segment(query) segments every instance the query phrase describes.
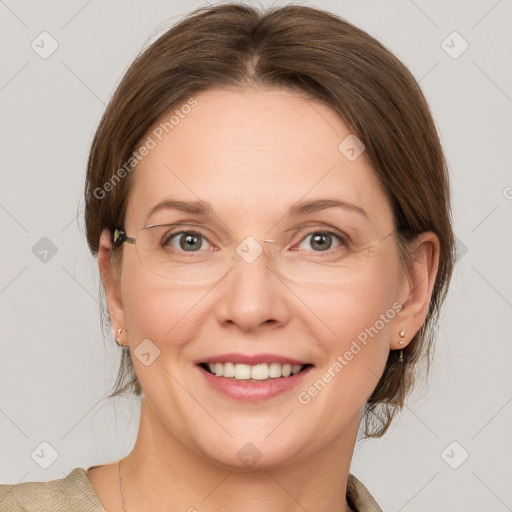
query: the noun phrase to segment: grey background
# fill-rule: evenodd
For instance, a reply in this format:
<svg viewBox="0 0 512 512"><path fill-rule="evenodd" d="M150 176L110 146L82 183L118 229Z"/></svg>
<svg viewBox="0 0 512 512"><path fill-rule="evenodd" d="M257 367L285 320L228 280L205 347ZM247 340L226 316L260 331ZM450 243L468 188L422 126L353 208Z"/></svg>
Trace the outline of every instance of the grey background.
<svg viewBox="0 0 512 512"><path fill-rule="evenodd" d="M103 341L99 317L99 282L96 262L89 254L84 240L81 199L87 151L105 105L130 62L142 47L201 2L77 0L63 2L0 0L1 71L0 76L1 162L0 216L1 227L0 294L1 357L0 362L0 481L4 483L61 478L74 468L109 462L125 455L133 446L138 424L138 400L104 400L117 372L118 350L110 335ZM420 82L433 111L450 166L455 228L461 252L442 320L434 364L427 384L420 387L385 439L358 443L351 470L369 487L385 511L512 511L512 345L511 341L512 181L512 42L510 1L322 1L307 3L333 11L377 37L407 65ZM30 47L42 31L48 31L60 46L45 60ZM463 43L457 36L440 45L455 30L469 43L469 48L456 59L446 53L446 44L456 53Z"/></svg>

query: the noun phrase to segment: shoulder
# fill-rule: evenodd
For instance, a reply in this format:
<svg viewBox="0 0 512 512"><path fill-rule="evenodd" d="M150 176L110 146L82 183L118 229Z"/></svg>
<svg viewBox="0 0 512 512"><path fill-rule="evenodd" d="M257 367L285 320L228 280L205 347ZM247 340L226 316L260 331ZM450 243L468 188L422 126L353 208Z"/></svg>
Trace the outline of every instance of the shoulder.
<svg viewBox="0 0 512 512"><path fill-rule="evenodd" d="M368 490L353 474L349 474L347 485L347 501L354 512L382 512L382 510Z"/></svg>
<svg viewBox="0 0 512 512"><path fill-rule="evenodd" d="M81 468L76 468L64 478L45 482L27 482L11 485L0 485L0 511L5 512L70 512L105 512L87 477L85 470ZM352 509L356 512L382 512L382 510L367 489L354 475L350 474L347 485L347 498Z"/></svg>
<svg viewBox="0 0 512 512"><path fill-rule="evenodd" d="M10 485L0 485L0 511L5 512L70 512L105 512L87 477L85 469L81 468L76 468L64 478L43 482L27 482Z"/></svg>

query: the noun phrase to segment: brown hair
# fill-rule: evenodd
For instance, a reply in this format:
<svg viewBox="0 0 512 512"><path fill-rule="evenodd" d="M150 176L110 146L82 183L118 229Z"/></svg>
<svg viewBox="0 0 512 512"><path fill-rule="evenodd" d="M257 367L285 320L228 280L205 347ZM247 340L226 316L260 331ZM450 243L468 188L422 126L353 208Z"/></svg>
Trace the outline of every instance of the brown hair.
<svg viewBox="0 0 512 512"><path fill-rule="evenodd" d="M403 351L404 363L398 363L399 350L391 350L383 374L367 403L364 416L366 436L377 437L383 435L412 387L419 362L429 362L440 307L445 298L454 263L454 240L451 223L448 175L442 149L428 105L415 79L401 62L373 37L333 14L315 8L291 5L264 11L247 5L225 4L196 10L166 32L137 57L118 86L102 118L93 141L89 157L85 193L85 216L88 244L93 254L97 254L101 232L106 228L112 233L117 227L122 226L133 175L125 165L129 161L135 169L134 153L152 126L171 108L189 99L194 94L213 88L264 86L293 90L322 101L336 112L366 146L366 155L390 200L398 233L399 248L404 261L408 261L407 243L424 231L433 231L440 239L440 263L425 324ZM139 396L142 388L134 372L129 351L123 351L119 373L111 397L130 389Z"/></svg>

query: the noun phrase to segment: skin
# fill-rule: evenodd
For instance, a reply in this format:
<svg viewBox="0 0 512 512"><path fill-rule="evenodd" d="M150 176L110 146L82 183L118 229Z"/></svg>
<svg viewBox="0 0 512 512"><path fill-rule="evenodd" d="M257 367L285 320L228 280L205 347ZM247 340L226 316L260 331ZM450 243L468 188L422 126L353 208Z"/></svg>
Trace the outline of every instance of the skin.
<svg viewBox="0 0 512 512"><path fill-rule="evenodd" d="M395 238L389 237L335 283L296 282L278 277L265 264L265 255L250 264L238 260L232 271L214 285L175 285L141 269L134 245L124 244L120 274L112 273L110 233L101 234L99 265L114 330L122 327L121 342L133 351L147 337L160 349L160 356L148 367L132 355L143 390L139 431L133 450L123 460L122 479L126 510L171 510L230 511L349 511L345 498L346 483L363 407L382 374L389 350L400 349L398 332L406 330L405 345L424 323L438 265L439 241L434 233L421 234L409 273L400 264ZM300 221L283 219L288 206L299 199L341 198L365 209L368 218L342 209L331 208L300 219L319 223L340 221L355 236L376 239L394 230L391 207L364 154L350 162L337 148L351 131L329 107L283 90L254 88L241 90L211 90L195 96L199 104L146 156L137 169L124 226L130 237L147 224L173 222L192 216L164 210L147 220L147 211L169 196L186 201L207 200L236 245L249 235L262 239ZM247 354L272 353L308 361L315 366L298 387L261 402L237 401L217 393L205 382L194 362L203 357L234 352ZM297 394L315 383L350 346L359 333L376 322L396 302L403 307L355 357L307 404L298 403ZM106 510L122 510L116 462L88 470L88 476ZM236 453L250 441L263 455L255 466L248 468Z"/></svg>

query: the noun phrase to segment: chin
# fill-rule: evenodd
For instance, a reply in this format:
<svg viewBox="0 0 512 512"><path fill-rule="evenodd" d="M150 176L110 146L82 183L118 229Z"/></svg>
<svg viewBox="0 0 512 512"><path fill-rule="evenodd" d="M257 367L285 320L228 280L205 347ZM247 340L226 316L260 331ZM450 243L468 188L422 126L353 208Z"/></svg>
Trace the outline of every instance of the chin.
<svg viewBox="0 0 512 512"><path fill-rule="evenodd" d="M276 449L272 447L259 447L254 443L247 441L239 447L232 443L226 443L225 449L216 450L212 452L210 449L203 451L204 455L215 464L232 471L243 472L268 471L280 467L285 466L292 462L296 454L286 451Z"/></svg>
<svg viewBox="0 0 512 512"><path fill-rule="evenodd" d="M297 435L297 425L288 425L288 429L276 431L268 436L268 434L272 429L265 429L263 433L254 427L254 423L245 429L245 433L241 435L241 425L238 425L239 430L236 432L227 427L233 437L227 435L219 437L218 432L211 432L200 434L200 439L191 440L195 447L195 451L200 454L203 458L227 469L240 472L263 471L285 466L299 459L307 452L314 451L313 437L307 440ZM273 422L273 429L279 424L282 418Z"/></svg>

